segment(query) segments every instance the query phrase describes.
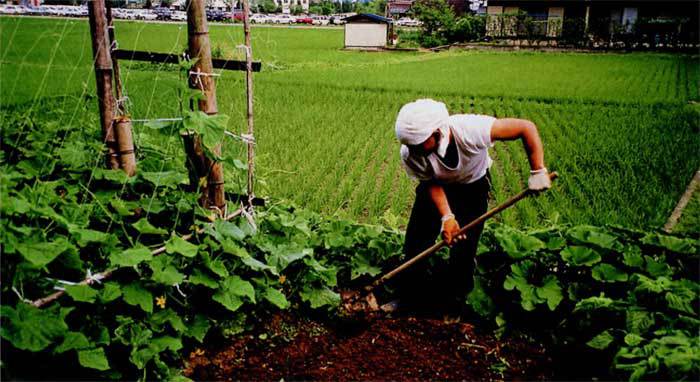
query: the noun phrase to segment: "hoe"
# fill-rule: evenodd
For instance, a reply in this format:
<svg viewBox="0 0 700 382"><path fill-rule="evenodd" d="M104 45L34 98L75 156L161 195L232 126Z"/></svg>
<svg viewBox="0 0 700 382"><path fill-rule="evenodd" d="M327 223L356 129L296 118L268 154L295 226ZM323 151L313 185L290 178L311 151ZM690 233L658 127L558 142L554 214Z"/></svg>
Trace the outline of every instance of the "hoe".
<svg viewBox="0 0 700 382"><path fill-rule="evenodd" d="M359 290L349 290L341 292L342 303L341 308L341 314L347 316L357 315L362 313L369 315L379 311L379 306L376 298L373 293L376 288L384 284L398 274L422 259L436 252L447 245L446 241L442 240L414 257L408 260L396 268L384 274L371 283ZM466 233L474 227L484 222L491 217L508 208L525 198L536 193L528 189L525 189L498 206L493 208L461 228L456 236ZM555 171L549 174L551 180L557 179L558 175Z"/></svg>

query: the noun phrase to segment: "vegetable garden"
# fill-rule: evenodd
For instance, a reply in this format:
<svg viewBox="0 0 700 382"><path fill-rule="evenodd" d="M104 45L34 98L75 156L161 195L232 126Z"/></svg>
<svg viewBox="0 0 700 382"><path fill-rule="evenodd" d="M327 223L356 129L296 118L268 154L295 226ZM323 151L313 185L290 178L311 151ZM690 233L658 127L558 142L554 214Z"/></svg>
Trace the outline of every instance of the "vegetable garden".
<svg viewBox="0 0 700 382"><path fill-rule="evenodd" d="M548 378L697 379L700 375L699 229L691 227L684 236L658 232L700 162L697 106L699 74L697 57L669 55L474 53L468 52L371 54L339 51L342 31L256 28L253 34L254 51L264 68L256 77L258 193L268 197L265 207L256 207L254 219L239 214L223 221L198 205L197 195L185 189L189 181L177 126L154 122L133 125L138 161L137 176L104 169L87 24L82 21L0 18L0 119L2 127L1 218L2 232L2 376L8 379L205 379L246 378L377 379L398 378L399 365L422 354L416 343L434 346L435 359L422 361L407 378ZM340 288L360 286L401 261L402 227L410 205L412 185L399 166L392 122L401 103L424 96L445 100L452 112L475 112L532 119L540 127L548 163L562 175L554 191L522 203L487 226L480 245L474 291L464 301L471 311L470 324L450 324L424 318L400 317L347 327L337 315ZM133 118L195 117L184 111L182 66L123 63L122 74ZM119 44L135 49L177 53L186 45L187 34L181 25L117 23ZM527 163L518 143L492 149L495 203L523 187ZM217 80L220 111L228 116L226 129L237 134L245 130L244 76L227 72ZM227 140L222 155L227 193L245 193L244 145ZM243 58L233 47L243 40L239 27L211 27L212 42L228 57ZM371 352L376 340L384 359L333 366L353 348ZM46 303L40 300L58 288L66 294Z"/></svg>

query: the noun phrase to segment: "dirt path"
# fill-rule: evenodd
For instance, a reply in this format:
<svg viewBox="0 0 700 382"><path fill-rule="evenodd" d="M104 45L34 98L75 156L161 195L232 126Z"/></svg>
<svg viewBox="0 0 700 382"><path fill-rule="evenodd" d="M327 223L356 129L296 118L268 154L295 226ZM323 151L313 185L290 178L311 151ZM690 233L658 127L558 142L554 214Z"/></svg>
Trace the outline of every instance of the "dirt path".
<svg viewBox="0 0 700 382"><path fill-rule="evenodd" d="M441 320L409 317L380 319L370 323L348 327L333 327L305 319L277 316L271 320L261 334L245 336L219 349L210 349L191 354L186 364L185 375L196 380L316 380L335 381L358 380L399 380L403 381L424 380L538 380L551 378L551 361L541 346L514 339L501 342L489 334L479 333L473 325L461 323L446 323Z"/></svg>

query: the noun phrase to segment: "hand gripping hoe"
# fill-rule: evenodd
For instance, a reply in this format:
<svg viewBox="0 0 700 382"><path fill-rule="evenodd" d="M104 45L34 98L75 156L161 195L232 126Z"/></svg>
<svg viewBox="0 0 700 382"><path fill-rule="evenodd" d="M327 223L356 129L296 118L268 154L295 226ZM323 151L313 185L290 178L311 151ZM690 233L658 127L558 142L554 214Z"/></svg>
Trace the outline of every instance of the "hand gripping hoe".
<svg viewBox="0 0 700 382"><path fill-rule="evenodd" d="M438 242L421 253L410 259L391 271L381 276L371 283L359 290L349 290L341 292L342 303L341 308L341 314L346 315L355 315L359 313L370 314L379 310L379 306L373 292L377 287L381 286L398 274L424 258L436 252L447 245L447 241L443 240ZM474 227L484 222L488 219L502 211L512 206L521 200L529 196L537 194L538 192L525 189L498 206L490 210L461 228L456 236L466 233ZM559 176L555 171L549 174L552 181Z"/></svg>

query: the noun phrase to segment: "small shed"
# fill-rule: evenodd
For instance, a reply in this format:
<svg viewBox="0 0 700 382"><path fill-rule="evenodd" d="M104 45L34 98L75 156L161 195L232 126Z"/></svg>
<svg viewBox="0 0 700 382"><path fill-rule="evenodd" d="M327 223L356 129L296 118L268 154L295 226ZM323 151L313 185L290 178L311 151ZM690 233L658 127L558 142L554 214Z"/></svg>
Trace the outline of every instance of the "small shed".
<svg viewBox="0 0 700 382"><path fill-rule="evenodd" d="M344 19L345 23L344 32L344 44L346 49L373 49L386 47L391 31L391 27L394 20L373 14L358 14Z"/></svg>

